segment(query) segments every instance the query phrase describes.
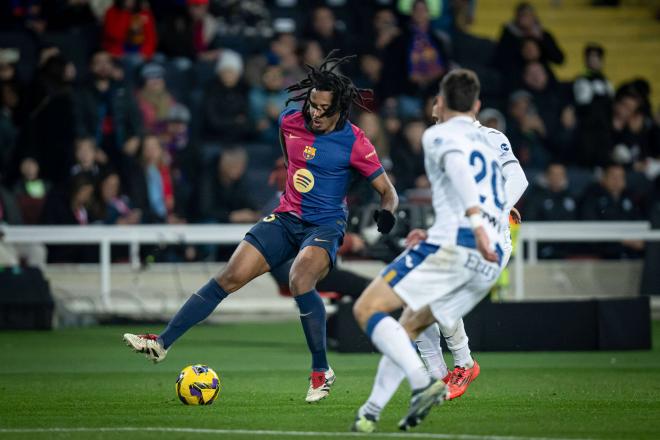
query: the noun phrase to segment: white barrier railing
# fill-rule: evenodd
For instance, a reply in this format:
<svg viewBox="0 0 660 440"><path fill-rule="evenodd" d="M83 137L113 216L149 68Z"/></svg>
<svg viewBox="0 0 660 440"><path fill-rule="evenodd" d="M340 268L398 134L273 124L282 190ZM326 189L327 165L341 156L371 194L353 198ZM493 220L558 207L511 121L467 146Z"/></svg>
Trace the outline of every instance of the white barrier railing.
<svg viewBox="0 0 660 440"><path fill-rule="evenodd" d="M0 235L4 234L4 242L13 243L70 244L74 245L89 244L99 244L101 280L101 296L103 304L108 308L111 304L111 286L110 282L111 260L110 247L114 244L128 244L130 248L131 264L135 267L139 267L139 248L141 244L237 244L252 225L223 224L225 225L148 225L126 226L0 226ZM521 225L518 236L518 258L514 258L515 276L515 299L520 300L524 299L524 264L536 264L538 242L593 242L629 240L660 241L660 230L651 230L649 222L528 222ZM528 246L527 258L520 258L525 242Z"/></svg>
<svg viewBox="0 0 660 440"><path fill-rule="evenodd" d="M516 246L517 252L514 260L515 300L521 300L525 298L524 287L524 263L537 264L537 258L538 242L617 242L625 240L660 241L660 230L652 230L649 222L641 221L637 222L527 222L520 225ZM527 248L526 259L522 252L527 242Z"/></svg>
<svg viewBox="0 0 660 440"><path fill-rule="evenodd" d="M131 264L134 268L138 268L140 264L139 255L139 245L144 244L238 244L252 225L221 224L223 225L166 225L104 226L99 225L81 226L0 226L0 235L4 234L3 240L10 243L71 244L75 245L90 244L98 244L101 279L101 297L103 305L109 308L111 304L111 284L110 280L111 262L111 245L129 244Z"/></svg>

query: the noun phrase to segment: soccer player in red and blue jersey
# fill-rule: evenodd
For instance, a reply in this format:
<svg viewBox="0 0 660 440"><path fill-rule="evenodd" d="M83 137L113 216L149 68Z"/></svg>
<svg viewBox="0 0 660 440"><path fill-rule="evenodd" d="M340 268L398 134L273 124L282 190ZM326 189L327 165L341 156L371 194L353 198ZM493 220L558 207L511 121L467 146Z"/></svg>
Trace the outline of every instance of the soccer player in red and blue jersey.
<svg viewBox="0 0 660 440"><path fill-rule="evenodd" d="M307 78L289 88L288 92L301 92L289 100L302 103L302 110L285 109L280 116L280 139L288 174L285 191L276 210L255 225L246 235L222 271L189 298L160 335L124 335L125 342L136 351L142 353L155 362L163 361L171 345L188 329L208 316L222 300L258 276L295 257L290 273L290 289L299 307L302 325L312 357L312 370L306 402L316 402L326 397L335 378L326 358L326 324L325 307L315 287L333 266L346 229L347 211L345 199L353 169L367 178L381 197L381 209L376 212L375 218L380 232L388 234L395 224L394 212L398 203L396 191L384 172L373 146L360 129L348 121L351 104L365 107L365 95L353 85L350 79L334 70L352 57L332 58L332 52L321 66L316 68L310 66Z"/></svg>

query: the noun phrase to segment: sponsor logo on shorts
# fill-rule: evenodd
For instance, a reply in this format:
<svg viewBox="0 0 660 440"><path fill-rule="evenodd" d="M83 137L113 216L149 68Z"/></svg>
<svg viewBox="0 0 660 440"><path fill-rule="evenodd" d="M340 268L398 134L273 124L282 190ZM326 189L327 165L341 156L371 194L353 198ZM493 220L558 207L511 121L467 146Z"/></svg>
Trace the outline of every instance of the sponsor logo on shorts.
<svg viewBox="0 0 660 440"><path fill-rule="evenodd" d="M306 169L301 168L296 171L293 177L293 183L294 187L298 192L302 193L306 193L312 190L315 182L314 177L310 171Z"/></svg>
<svg viewBox="0 0 660 440"><path fill-rule="evenodd" d="M330 242L332 241L324 239L318 238L314 238L313 242L314 241L319 242Z"/></svg>
<svg viewBox="0 0 660 440"><path fill-rule="evenodd" d="M491 263L490 263L485 260L478 254L474 252L469 252L467 260L464 265L465 268L479 274L484 276L488 280L494 280L497 274L498 267Z"/></svg>

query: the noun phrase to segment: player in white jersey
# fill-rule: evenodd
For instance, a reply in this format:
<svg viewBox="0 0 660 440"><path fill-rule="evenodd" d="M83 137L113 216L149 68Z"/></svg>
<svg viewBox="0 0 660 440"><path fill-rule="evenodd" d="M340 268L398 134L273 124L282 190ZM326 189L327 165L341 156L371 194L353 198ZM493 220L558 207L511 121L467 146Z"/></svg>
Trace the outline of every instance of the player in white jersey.
<svg viewBox="0 0 660 440"><path fill-rule="evenodd" d="M423 137L426 171L431 182L436 219L425 240L406 250L366 289L354 308L355 318L384 356L379 364L379 380L399 384L402 370L409 381L413 392L408 413L399 423L400 429L407 429L420 423L434 404L442 403L449 391L442 381L428 376L423 363L409 342L436 320L444 328L455 328L462 317L478 303L495 281L506 258L503 231L509 222L502 170L498 157L481 130L473 125L473 115L479 108L479 82L474 72L461 69L452 72L443 79L438 102L443 123L427 129ZM376 420L368 403L359 409L353 428L357 431L373 431ZM387 314L406 303L413 312L408 331Z"/></svg>
<svg viewBox="0 0 660 440"><path fill-rule="evenodd" d="M440 328L437 322L420 333L415 342L429 372L433 377L441 379L448 384L449 392L448 401L464 394L470 384L480 374L480 366L471 355L467 337L462 318L454 328ZM513 152L508 138L498 130L483 126L476 120L472 123L479 128L488 141L489 145L498 156L505 180L504 189L507 199L507 205L504 212L510 212L513 221L517 223L521 221L519 212L513 207L521 197L528 185L525 174ZM443 358L440 343L441 333L444 337L454 359L454 368L450 373ZM406 242L407 247L413 246L422 240L426 240L426 231L418 229L411 231ZM502 241L505 256L509 257L511 250L510 230L507 223ZM372 399L378 401L380 396L390 394L383 391L382 387L375 387ZM405 324L411 322L412 310L406 309L400 321ZM439 114L436 103L433 109L433 117L437 123ZM371 402L372 407L379 407L378 403Z"/></svg>

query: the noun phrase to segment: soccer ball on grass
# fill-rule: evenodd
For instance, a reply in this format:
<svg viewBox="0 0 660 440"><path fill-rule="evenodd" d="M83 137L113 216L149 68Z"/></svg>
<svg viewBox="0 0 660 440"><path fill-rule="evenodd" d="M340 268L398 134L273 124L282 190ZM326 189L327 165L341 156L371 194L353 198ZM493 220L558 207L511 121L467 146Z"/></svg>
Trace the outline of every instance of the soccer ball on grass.
<svg viewBox="0 0 660 440"><path fill-rule="evenodd" d="M217 397L221 388L218 376L213 369L205 365L196 364L185 367L181 372L176 382L176 392L181 402L187 405L209 405L213 403Z"/></svg>

